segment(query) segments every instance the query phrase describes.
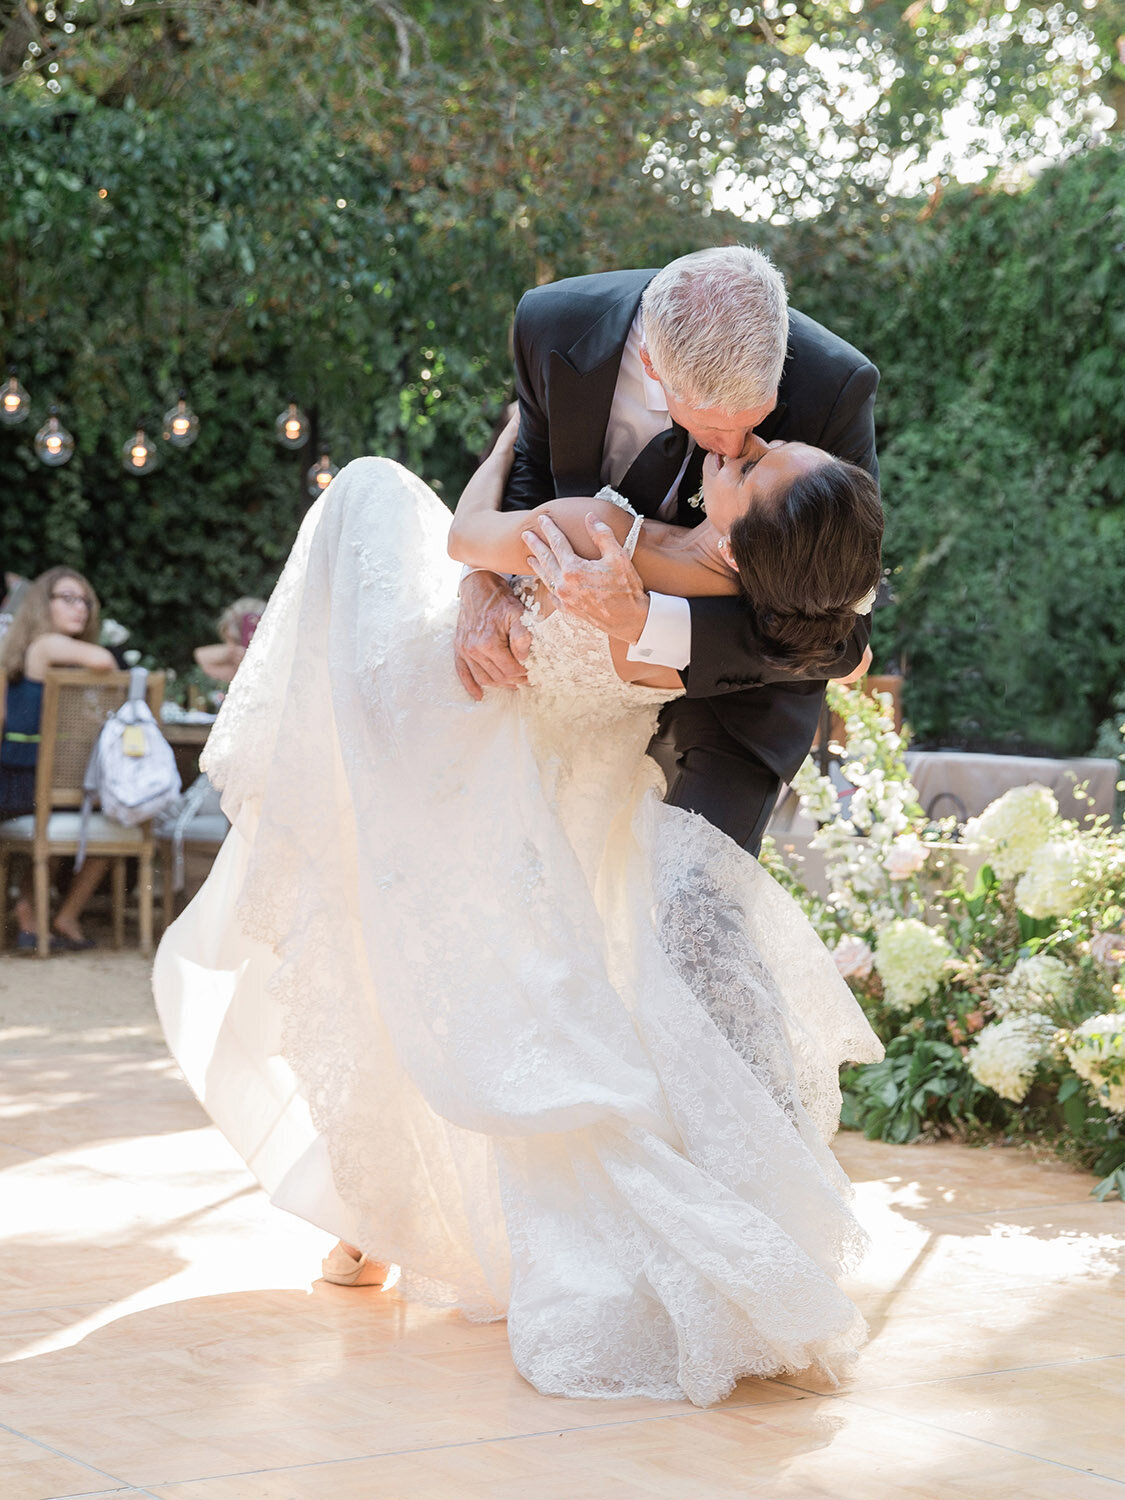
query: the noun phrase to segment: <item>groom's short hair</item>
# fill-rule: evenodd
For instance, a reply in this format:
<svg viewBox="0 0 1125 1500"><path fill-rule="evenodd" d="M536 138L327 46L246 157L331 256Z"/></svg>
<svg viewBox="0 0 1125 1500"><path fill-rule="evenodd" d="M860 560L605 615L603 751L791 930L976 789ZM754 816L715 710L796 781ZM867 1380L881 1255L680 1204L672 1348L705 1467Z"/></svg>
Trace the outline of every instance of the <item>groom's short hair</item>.
<svg viewBox="0 0 1125 1500"><path fill-rule="evenodd" d="M774 402L787 350L788 312L784 279L763 251L738 245L703 250L681 257L663 268L646 287L642 300L643 340L655 371L672 398L692 408L737 412Z"/></svg>

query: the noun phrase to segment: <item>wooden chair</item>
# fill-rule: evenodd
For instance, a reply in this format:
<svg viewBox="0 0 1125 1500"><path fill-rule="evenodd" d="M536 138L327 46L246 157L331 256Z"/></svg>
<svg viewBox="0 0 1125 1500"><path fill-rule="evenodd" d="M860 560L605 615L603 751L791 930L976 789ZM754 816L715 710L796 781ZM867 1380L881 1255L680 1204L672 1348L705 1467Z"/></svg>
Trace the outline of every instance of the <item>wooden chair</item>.
<svg viewBox="0 0 1125 1500"><path fill-rule="evenodd" d="M231 826L221 810L218 790L212 786L206 776L200 776L187 791L175 816L170 815L164 820L157 834L157 846L160 857L163 903L163 930L167 930L176 916L177 894L183 887L184 859L190 855L203 855L213 863Z"/></svg>
<svg viewBox="0 0 1125 1500"><path fill-rule="evenodd" d="M5 947L9 864L12 853L28 854L32 860L38 958L46 958L50 951L49 896L49 858L61 855L75 855L78 851L83 782L91 750L108 715L121 707L128 697L130 672L55 668L45 674L35 792L36 812L0 823L0 951ZM94 812L89 821L86 857L109 857L112 861L113 945L120 948L124 943L126 858L139 859L138 903L140 950L148 956L153 949L153 871L154 837L151 821L128 828ZM149 673L146 689L147 704L158 719L164 692L164 673Z"/></svg>

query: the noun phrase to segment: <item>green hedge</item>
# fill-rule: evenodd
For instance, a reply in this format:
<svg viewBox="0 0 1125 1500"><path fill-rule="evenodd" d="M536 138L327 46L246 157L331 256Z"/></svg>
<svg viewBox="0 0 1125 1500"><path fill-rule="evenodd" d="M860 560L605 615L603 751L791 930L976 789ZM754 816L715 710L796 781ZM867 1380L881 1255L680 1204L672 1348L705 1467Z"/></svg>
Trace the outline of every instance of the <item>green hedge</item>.
<svg viewBox="0 0 1125 1500"><path fill-rule="evenodd" d="M882 368L878 415L883 488L888 518L886 550L898 603L876 615L875 646L881 658L907 666L907 713L921 741L1079 754L1087 749L1125 674L1125 400L1125 152L1111 148L1079 156L1020 191L961 190L939 205L871 215L867 227L816 225L792 244L793 300L863 348Z"/></svg>
<svg viewBox="0 0 1125 1500"><path fill-rule="evenodd" d="M63 559L89 572L106 605L155 656L182 667L222 606L237 594L269 591L305 508L299 477L314 454L288 455L273 442L272 422L291 392L319 414L320 432L339 462L361 452L384 452L419 470L451 498L467 475L511 379L506 333L518 294L536 279L604 268L613 244L619 264L649 264L735 234L766 243L789 274L794 303L859 344L883 369L878 421L896 605L876 616L879 663L906 662L909 714L921 741L1083 752L1125 678L1119 623L1125 612L1125 155L1111 148L1085 153L1019 191L960 189L936 204L877 205L782 230L664 204L651 181L637 182L628 218L597 220L540 196L529 229L500 192L482 196L478 214L444 214L438 185L404 190L377 151L319 125L232 101L204 113L12 107L0 139L0 341L36 400L31 422L0 434L0 529L5 565L32 573ZM181 383L202 420L198 443L141 480L123 473L118 452L138 416L154 431ZM73 461L53 472L34 460L30 439L53 398L79 442Z"/></svg>

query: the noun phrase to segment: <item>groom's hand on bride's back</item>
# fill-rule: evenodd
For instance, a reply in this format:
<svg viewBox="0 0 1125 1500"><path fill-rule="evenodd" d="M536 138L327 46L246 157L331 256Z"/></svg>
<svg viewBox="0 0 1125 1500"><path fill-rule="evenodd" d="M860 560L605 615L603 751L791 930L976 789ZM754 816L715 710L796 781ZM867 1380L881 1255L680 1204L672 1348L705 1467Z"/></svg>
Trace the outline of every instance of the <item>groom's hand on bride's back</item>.
<svg viewBox="0 0 1125 1500"><path fill-rule="evenodd" d="M463 686L473 699L480 701L486 687L516 688L526 680L525 665L532 638L522 620L524 607L503 578L489 571L477 571L464 578L460 589L461 606L454 639L456 669Z"/></svg>

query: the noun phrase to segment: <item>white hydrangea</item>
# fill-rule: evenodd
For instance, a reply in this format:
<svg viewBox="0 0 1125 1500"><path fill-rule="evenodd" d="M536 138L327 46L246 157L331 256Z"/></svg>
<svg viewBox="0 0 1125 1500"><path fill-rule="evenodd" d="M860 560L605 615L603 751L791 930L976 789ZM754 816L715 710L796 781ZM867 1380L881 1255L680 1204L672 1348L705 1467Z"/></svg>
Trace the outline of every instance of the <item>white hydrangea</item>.
<svg viewBox="0 0 1125 1500"><path fill-rule="evenodd" d="M967 1066L972 1076L980 1083L1011 1102L1019 1104L1025 1098L1039 1063L1048 1055L1056 1028L1054 1022L1044 1014L1011 1015L986 1027L978 1035L969 1052Z"/></svg>
<svg viewBox="0 0 1125 1500"><path fill-rule="evenodd" d="M116 620L107 617L102 620L100 631L100 642L103 646L110 647L121 646L129 638L131 633L129 629Z"/></svg>
<svg viewBox="0 0 1125 1500"><path fill-rule="evenodd" d="M1010 790L994 801L977 817L969 820L963 831L963 842L981 853L1001 880L1020 875L1027 867L1034 853L1058 830L1058 804L1052 792L1042 785L1031 784Z"/></svg>
<svg viewBox="0 0 1125 1500"><path fill-rule="evenodd" d="M1002 1016L1039 1012L1052 1006L1066 1004L1072 989L1072 972L1064 961L1050 954L1037 954L1019 960L1001 984L991 991L990 997L994 1010Z"/></svg>
<svg viewBox="0 0 1125 1500"><path fill-rule="evenodd" d="M854 935L845 935L839 941L833 951L833 955L838 971L845 979L850 978L865 979L870 975L873 965L874 955L872 950L864 940Z"/></svg>
<svg viewBox="0 0 1125 1500"><path fill-rule="evenodd" d="M911 832L902 835L895 839L884 856L883 864L891 880L898 881L907 879L922 869L926 861L928 848L915 833Z"/></svg>
<svg viewBox="0 0 1125 1500"><path fill-rule="evenodd" d="M942 935L933 928L916 918L905 918L892 923L878 934L874 964L882 980L887 1004L893 1009L910 1010L934 993L938 989L945 961L952 956L952 950Z"/></svg>
<svg viewBox="0 0 1125 1500"><path fill-rule="evenodd" d="M1025 871L1018 881L1015 893L1018 906L1031 918L1042 918L1067 915L1082 905L1088 889L1089 858L1079 838L1051 838L1033 853Z"/></svg>
<svg viewBox="0 0 1125 1500"><path fill-rule="evenodd" d="M1094 1086L1100 1098L1113 1113L1125 1112L1125 1013L1110 1013L1090 1017L1071 1033L1063 1047L1076 1073Z"/></svg>

